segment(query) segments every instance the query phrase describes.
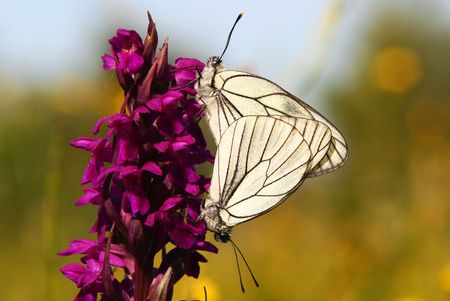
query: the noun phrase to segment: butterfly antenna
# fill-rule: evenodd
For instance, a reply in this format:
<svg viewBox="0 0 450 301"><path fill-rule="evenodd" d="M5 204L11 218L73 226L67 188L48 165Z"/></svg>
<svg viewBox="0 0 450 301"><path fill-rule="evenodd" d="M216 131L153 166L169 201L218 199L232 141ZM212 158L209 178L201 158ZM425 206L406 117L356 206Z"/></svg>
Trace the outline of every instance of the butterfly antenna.
<svg viewBox="0 0 450 301"><path fill-rule="evenodd" d="M244 293L245 293L245 289L243 284L242 277L241 273L240 268L239 262L236 250L236 246L232 241L232 245L235 256L235 261L236 259L237 266L239 277L239 279L241 287L241 291Z"/></svg>
<svg viewBox="0 0 450 301"><path fill-rule="evenodd" d="M259 283L257 282L256 278L253 273L243 254L235 243L230 239L230 241L236 250L238 251L242 258L246 266L249 271L256 286L257 287L259 287Z"/></svg>
<svg viewBox="0 0 450 301"><path fill-rule="evenodd" d="M203 289L204 289L205 301L207 301L207 293L206 286L204 286Z"/></svg>
<svg viewBox="0 0 450 301"><path fill-rule="evenodd" d="M219 60L221 60L227 49L229 45L231 38L233 32L235 27L238 22L242 17L243 16L243 12L241 12L238 16L232 28L229 33L227 40L226 45L220 57L219 56Z"/></svg>
<svg viewBox="0 0 450 301"><path fill-rule="evenodd" d="M202 79L203 78L201 73L198 67L196 65L196 69L197 73L199 79Z"/></svg>

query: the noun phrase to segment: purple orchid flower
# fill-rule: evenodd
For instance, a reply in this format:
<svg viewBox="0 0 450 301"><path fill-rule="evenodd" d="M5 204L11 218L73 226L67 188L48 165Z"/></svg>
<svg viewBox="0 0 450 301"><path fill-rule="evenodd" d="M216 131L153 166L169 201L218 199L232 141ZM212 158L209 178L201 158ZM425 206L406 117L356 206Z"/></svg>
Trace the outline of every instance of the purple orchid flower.
<svg viewBox="0 0 450 301"><path fill-rule="evenodd" d="M141 37L134 30L118 29L115 36L110 39L109 42L111 46L112 55L106 54L102 56L104 70L114 70L114 69L122 71L127 74L136 74L143 65L144 63L144 59L142 55L144 47Z"/></svg>
<svg viewBox="0 0 450 301"><path fill-rule="evenodd" d="M81 137L72 141L71 145L89 152L91 157L82 178L84 194L76 202L77 206L92 204L97 208L97 219L89 232L97 234L97 240L73 240L68 248L60 252L60 256L81 255L81 263L66 264L60 271L81 289L75 299L80 301L111 300L137 301L170 300L175 283L184 276L199 277L200 262L207 262L201 251L217 253L217 248L206 240L206 227L204 221L198 219L201 208L200 196L209 188L209 179L198 173L197 166L206 162L213 162L214 158L206 148L206 143L201 130L196 121L203 116L202 106L196 102L194 84L198 74L205 66L198 59L178 58L172 66L168 64L167 40L163 43L160 52L156 55L157 37L154 23L149 15L148 31L144 40L133 30L119 29L109 41L112 53L102 56L105 70L115 70L119 83L124 90L124 101L121 111L116 114L100 118L93 128L93 134L98 135L102 126L107 127L106 135L98 138ZM159 253L162 258L161 264L155 266L153 259Z"/></svg>

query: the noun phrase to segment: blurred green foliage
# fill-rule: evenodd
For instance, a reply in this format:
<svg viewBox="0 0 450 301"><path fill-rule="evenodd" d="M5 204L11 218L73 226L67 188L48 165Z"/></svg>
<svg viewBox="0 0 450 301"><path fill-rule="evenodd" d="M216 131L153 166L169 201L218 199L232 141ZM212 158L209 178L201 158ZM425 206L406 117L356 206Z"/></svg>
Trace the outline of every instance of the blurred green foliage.
<svg viewBox="0 0 450 301"><path fill-rule="evenodd" d="M178 285L175 299L203 299L203 284L207 287L209 300L388 300L403 301L450 300L450 294L450 138L450 93L448 59L450 51L449 30L425 25L423 19L399 18L399 11L379 15L361 40L366 50L349 65L355 78L351 84L329 86L326 101L330 117L348 139L350 154L348 165L331 175L309 180L283 206L256 220L240 226L234 233L234 239L245 253L261 284L259 289L253 288L247 272L242 271L249 291L241 295L231 245L220 245L219 255L208 254L209 263L203 265L200 280L187 279ZM76 287L57 271L61 265L76 260L55 255L73 239L91 237L86 233L95 220L96 211L92 206L75 208L74 203L83 190L78 185L89 154L69 147L69 141L76 137L90 134L91 127L100 116L116 112L122 96L109 78L68 78L52 87L31 89L16 88L5 80L0 80L1 99L0 122L0 232L1 236L0 261L2 267L0 300L71 300L76 293Z"/></svg>

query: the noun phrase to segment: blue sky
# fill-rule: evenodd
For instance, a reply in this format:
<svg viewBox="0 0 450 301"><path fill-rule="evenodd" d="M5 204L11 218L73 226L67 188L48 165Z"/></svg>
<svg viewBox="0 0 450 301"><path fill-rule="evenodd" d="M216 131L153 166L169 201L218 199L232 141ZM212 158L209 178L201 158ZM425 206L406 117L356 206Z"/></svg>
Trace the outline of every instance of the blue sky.
<svg viewBox="0 0 450 301"><path fill-rule="evenodd" d="M100 68L98 55L107 45L105 38L112 35L116 27L134 28L142 34L146 27L146 10L150 10L157 24L161 39L169 35L172 46L183 50L183 55L203 58L220 53L224 45L228 31L239 12L243 11L245 15L234 34L232 43L226 56L227 65L247 65L252 69L260 69L252 64L270 65L269 70L281 69L287 58L294 56L301 39L317 22L326 7L328 0L306 1L208 1L204 0L188 1L130 1L108 0L68 0L64 1L46 0L36 1L26 0L6 1L2 6L2 17L0 21L0 58L3 68L2 74L10 73L16 80L53 81L66 74L92 72Z"/></svg>
<svg viewBox="0 0 450 301"><path fill-rule="evenodd" d="M3 2L0 23L0 51L1 77L10 81L25 84L52 84L69 76L90 74L101 71L100 54L107 49L106 39L114 34L115 27L132 28L143 34L146 27L146 10L150 10L157 24L161 40L166 36L170 37L171 48L179 51L178 55L196 57L204 60L209 56L221 54L229 30L239 12L243 11L245 15L236 29L230 46L224 58L226 66L230 69L246 69L279 82L289 89L298 88L299 82L305 81L317 70L327 65L328 77L335 77L347 59L356 55L362 46L354 39L364 30L369 16L380 7L390 5L412 13L432 15L428 20L448 20L450 4L449 0L398 0L394 1L382 0L317 0L300 1L288 0L266 1L245 1L233 0L219 1L201 0L189 1L175 0L171 1L103 0L18 0ZM310 93L310 87L306 87L304 93Z"/></svg>

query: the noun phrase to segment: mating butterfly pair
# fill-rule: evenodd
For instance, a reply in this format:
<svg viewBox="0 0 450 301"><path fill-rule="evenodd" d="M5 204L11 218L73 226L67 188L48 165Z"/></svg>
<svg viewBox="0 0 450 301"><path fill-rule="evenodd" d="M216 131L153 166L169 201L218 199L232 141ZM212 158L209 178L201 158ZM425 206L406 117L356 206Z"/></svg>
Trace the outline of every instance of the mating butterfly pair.
<svg viewBox="0 0 450 301"><path fill-rule="evenodd" d="M312 107L267 79L248 73L237 71L225 71L220 57L211 57L196 84L197 99L205 104L209 126L217 145L217 149L209 197L205 201L202 216L209 230L214 232L216 240L225 242L230 239L231 227L266 213L278 205L298 188L305 179L328 173L342 166L347 158L347 146L344 138L334 125Z"/></svg>

